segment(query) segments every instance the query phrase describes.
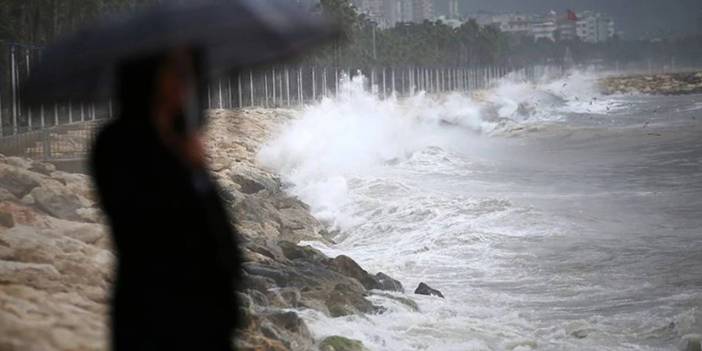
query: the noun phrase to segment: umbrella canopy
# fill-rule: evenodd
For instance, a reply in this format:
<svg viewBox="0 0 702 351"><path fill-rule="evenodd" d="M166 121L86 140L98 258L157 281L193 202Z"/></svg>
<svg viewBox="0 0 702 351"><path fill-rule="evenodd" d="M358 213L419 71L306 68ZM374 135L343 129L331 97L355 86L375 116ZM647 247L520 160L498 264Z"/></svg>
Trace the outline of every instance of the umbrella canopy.
<svg viewBox="0 0 702 351"><path fill-rule="evenodd" d="M123 18L114 18L94 27L87 28L49 47L23 87L23 102L33 105L66 100L93 100L110 96L115 68L123 61L182 47L193 47L204 51L206 67L212 72L272 62L295 56L338 35L338 28L324 18L307 13L288 3L262 0L238 0L224 3L200 2L161 5L135 16Z"/></svg>

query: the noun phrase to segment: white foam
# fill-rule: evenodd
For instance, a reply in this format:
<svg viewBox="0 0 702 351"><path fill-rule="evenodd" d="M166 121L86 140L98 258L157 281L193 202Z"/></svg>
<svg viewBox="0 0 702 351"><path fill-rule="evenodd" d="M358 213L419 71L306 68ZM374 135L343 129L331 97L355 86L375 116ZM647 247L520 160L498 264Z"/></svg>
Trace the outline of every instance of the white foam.
<svg viewBox="0 0 702 351"><path fill-rule="evenodd" d="M494 132L507 123L521 124L559 121L563 114L583 108L579 99L599 97L590 75L575 73L561 80L529 83L510 77L498 83L492 90L475 96L455 93L442 96L429 96L421 92L403 100L393 97L383 100L364 91L364 77L342 78L340 97L326 99L301 111L299 116L268 142L258 155L259 162L279 173L291 192L307 203L316 217L342 231L336 245L330 247L318 242L307 242L330 255L348 254L372 272L383 271L401 280L408 290L423 280L445 291L447 300L415 295L421 312L414 312L390 299L374 296L373 301L388 308L387 312L379 315L330 318L317 311L305 310L302 314L315 336L342 335L360 340L372 350L525 350L544 347L540 344L546 339L546 349L577 349L578 340L569 335L576 329L596 332L602 326L591 320L560 326L547 321L534 321L528 314L515 313L510 304L519 304L524 295L501 292L489 284L502 284L538 288L529 272L518 270L519 265L529 253L516 253L499 247L520 238L549 237L577 231L571 223L560 223L536 209L516 204L502 195L511 185L485 181L480 172L491 173L493 156L512 153L514 145L494 142ZM551 296L538 295L547 303Z"/></svg>

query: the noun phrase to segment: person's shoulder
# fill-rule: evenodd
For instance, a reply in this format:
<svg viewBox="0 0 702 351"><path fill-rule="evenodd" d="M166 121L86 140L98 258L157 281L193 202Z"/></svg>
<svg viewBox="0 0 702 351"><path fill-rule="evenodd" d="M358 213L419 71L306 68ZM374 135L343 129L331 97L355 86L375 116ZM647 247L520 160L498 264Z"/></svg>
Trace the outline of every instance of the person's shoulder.
<svg viewBox="0 0 702 351"><path fill-rule="evenodd" d="M97 135L92 147L90 161L93 172L98 173L102 169L111 165L118 165L122 156L130 154L129 148L132 144L129 131L119 120L114 120L106 123L100 130Z"/></svg>

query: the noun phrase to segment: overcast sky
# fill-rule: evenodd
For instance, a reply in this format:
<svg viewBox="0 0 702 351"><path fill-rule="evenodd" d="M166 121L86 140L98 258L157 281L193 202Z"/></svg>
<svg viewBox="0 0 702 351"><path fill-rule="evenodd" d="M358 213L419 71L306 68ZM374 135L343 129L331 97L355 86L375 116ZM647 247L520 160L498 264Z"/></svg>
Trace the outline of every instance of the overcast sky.
<svg viewBox="0 0 702 351"><path fill-rule="evenodd" d="M623 31L624 37L628 38L649 37L671 34L690 33L696 31L698 24L702 17L702 0L460 0L461 10L465 13L474 13L481 10L485 11L506 12L542 13L552 9L561 12L569 8L576 11L589 9L610 14L617 23L617 30ZM438 12L445 12L447 0L435 0Z"/></svg>

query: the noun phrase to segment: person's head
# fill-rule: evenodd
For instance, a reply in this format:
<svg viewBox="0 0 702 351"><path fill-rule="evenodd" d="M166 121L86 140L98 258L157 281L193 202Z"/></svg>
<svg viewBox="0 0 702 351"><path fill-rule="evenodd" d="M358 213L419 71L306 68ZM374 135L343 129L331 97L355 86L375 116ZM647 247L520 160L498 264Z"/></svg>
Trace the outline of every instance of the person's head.
<svg viewBox="0 0 702 351"><path fill-rule="evenodd" d="M162 143L188 159L195 157L191 154L198 154L197 158L203 157L202 150L192 150L199 147L199 135L204 123L201 101L206 84L203 72L201 52L192 49L182 48L155 55L134 59L122 64L118 73L118 97L120 101L120 118L128 121L137 126L153 129Z"/></svg>

